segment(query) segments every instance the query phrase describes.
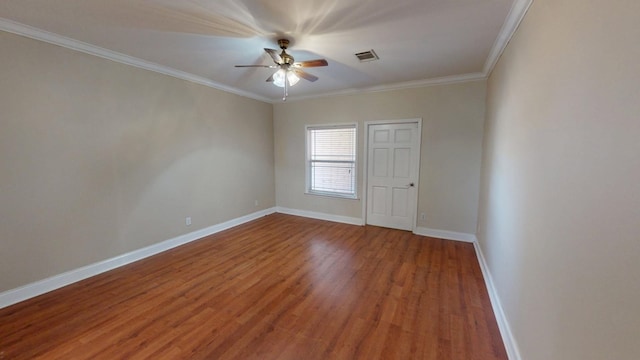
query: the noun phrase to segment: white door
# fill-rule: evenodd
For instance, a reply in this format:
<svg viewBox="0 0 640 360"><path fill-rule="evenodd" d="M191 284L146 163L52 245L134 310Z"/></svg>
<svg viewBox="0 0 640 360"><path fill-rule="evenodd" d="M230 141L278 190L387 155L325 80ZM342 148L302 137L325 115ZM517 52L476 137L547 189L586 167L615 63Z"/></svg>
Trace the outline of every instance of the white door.
<svg viewBox="0 0 640 360"><path fill-rule="evenodd" d="M368 129L367 188L367 224L406 230L413 230L415 219L419 162L419 146L420 138L418 122L369 125Z"/></svg>

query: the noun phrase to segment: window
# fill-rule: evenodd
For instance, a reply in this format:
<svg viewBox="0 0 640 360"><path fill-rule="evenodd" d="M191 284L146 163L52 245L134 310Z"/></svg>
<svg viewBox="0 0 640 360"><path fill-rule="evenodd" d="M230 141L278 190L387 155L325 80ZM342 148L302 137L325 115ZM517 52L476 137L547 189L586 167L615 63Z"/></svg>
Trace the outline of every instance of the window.
<svg viewBox="0 0 640 360"><path fill-rule="evenodd" d="M352 198L356 198L356 124L349 125L327 126L307 126L307 192L313 194Z"/></svg>

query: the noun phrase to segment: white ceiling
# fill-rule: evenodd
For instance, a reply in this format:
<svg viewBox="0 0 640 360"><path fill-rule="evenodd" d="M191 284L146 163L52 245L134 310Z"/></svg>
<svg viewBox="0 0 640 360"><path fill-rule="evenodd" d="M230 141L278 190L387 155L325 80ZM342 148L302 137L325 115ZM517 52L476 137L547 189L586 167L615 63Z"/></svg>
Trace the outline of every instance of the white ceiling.
<svg viewBox="0 0 640 360"><path fill-rule="evenodd" d="M127 62L266 101L279 101L283 90L264 81L274 70L261 68L235 68L234 64L273 64L262 48L277 48L277 38L288 38L292 42L288 51L298 61L326 58L330 66L306 69L321 79L313 83L302 80L289 91L292 99L375 89L395 88L483 77L515 27L514 11L509 15L509 10L521 0L293 0L289 2L274 0L1 0L0 5L0 28L107 57L120 57ZM375 62L360 63L354 53L374 49L381 59Z"/></svg>

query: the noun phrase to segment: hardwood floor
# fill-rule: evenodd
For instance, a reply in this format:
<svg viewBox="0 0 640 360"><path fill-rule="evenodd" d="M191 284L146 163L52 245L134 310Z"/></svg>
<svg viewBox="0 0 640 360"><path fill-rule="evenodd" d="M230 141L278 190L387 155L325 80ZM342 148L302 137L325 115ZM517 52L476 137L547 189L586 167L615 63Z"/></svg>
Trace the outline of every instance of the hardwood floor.
<svg viewBox="0 0 640 360"><path fill-rule="evenodd" d="M507 359L472 244L421 237L407 232L368 226L361 227L278 214L274 214L1 310L0 311L0 359L439 359Z"/></svg>

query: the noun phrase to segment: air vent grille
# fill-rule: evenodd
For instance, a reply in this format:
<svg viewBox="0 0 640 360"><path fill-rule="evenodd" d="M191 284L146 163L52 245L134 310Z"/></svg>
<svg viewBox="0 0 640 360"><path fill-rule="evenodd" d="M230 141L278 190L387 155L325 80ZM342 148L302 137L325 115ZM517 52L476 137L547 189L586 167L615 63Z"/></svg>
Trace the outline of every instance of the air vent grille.
<svg viewBox="0 0 640 360"><path fill-rule="evenodd" d="M356 53L355 55L359 60L361 62L366 62L378 60L379 58L373 49L370 49L372 50Z"/></svg>

